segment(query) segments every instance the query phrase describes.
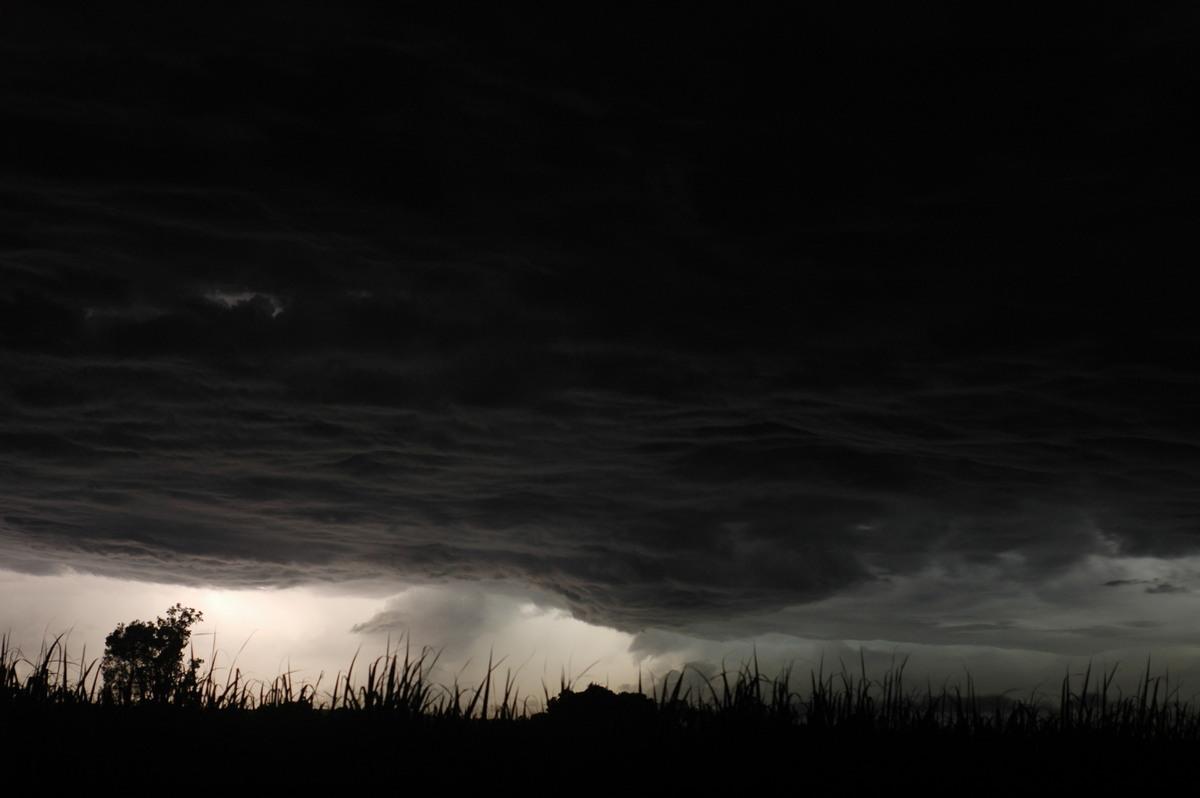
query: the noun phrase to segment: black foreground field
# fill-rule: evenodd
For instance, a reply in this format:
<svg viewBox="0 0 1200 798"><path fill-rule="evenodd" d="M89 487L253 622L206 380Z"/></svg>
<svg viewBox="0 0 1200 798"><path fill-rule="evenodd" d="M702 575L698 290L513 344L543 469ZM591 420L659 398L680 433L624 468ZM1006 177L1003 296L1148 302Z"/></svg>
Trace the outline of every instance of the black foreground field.
<svg viewBox="0 0 1200 798"><path fill-rule="evenodd" d="M565 680L534 705L514 692L512 676L492 667L480 686L435 686L426 678L435 656L397 651L340 675L327 693L280 676L272 683L244 682L236 671L221 685L211 671L199 683L152 700L121 702L105 692L95 664L74 663L56 640L34 660L4 646L0 701L0 771L10 787L50 795L111 787L149 793L222 795L284 790L484 791L535 790L541 795L704 794L728 791L804 795L855 795L870 790L913 786L928 794L1055 794L1083 789L1155 788L1190 778L1200 754L1200 715L1159 677L1146 675L1136 695L1122 695L1113 686L1113 672L1064 679L1058 697L1023 700L981 698L968 689L910 690L902 682L902 664L876 680L847 671L766 677L751 663L712 678L679 673L646 694L616 693L594 684L579 690Z"/></svg>

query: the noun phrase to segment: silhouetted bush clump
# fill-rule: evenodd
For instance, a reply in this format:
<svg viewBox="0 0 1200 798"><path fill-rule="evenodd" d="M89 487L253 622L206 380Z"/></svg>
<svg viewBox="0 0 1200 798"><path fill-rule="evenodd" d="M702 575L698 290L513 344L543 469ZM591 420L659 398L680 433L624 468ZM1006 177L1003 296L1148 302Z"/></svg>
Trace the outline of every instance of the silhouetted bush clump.
<svg viewBox="0 0 1200 798"><path fill-rule="evenodd" d="M653 723L656 716L656 708L653 700L643 694L627 692L617 693L594 683L579 693L566 688L557 696L548 701L545 715L554 724L577 730L606 730L643 728L648 724Z"/></svg>

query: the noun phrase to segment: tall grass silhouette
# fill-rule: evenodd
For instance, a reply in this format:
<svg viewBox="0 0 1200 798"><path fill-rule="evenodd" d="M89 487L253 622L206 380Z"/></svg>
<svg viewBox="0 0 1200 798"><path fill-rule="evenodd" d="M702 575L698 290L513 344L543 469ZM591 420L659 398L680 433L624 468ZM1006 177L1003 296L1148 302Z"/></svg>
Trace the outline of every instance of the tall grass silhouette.
<svg viewBox="0 0 1200 798"><path fill-rule="evenodd" d="M868 674L864 661L827 670L824 664L800 677L789 667L772 676L761 672L756 658L712 674L689 668L639 680L636 691L619 694L565 674L536 701L519 693L516 671L491 656L477 682L438 684L431 678L440 653L402 640L368 663L357 654L331 680L301 681L289 670L268 681L247 678L235 663L219 669L215 648L191 695L176 695L169 703L106 703L98 661L70 655L63 636L53 638L28 657L5 635L0 638L0 763L20 786L24 766L58 747L73 765L52 770L58 787L88 787L94 776L134 760L138 779L174 784L187 772L180 763L203 763L207 773L228 777L249 789L344 789L349 783L369 787L401 767L405 784L440 790L450 784L485 790L526 762L540 781L582 794L609 795L639 783L669 794L743 789L751 773L784 772L804 791L826 794L890 787L900 780L921 782L926 794L956 793L985 773L993 795L1038 784L1064 789L1145 785L1192 761L1200 751L1200 713L1165 676L1153 676L1148 664L1135 689L1124 694L1115 682L1115 669L1064 676L1055 693L1030 693L1026 698L978 695L969 675L962 687L909 686L901 659L879 674ZM48 782L34 773L25 784L40 789ZM1114 771L1117 762L1137 762L1134 768Z"/></svg>
<svg viewBox="0 0 1200 798"><path fill-rule="evenodd" d="M869 676L863 659L855 671L843 664L827 674L823 664L798 683L790 666L772 677L760 671L756 656L735 668L708 675L686 667L637 689L655 708L653 723L665 728L733 726L794 727L813 733L934 733L959 736L1004 736L1030 738L1064 735L1152 740L1200 740L1200 708L1182 699L1167 677L1152 675L1149 661L1135 691L1126 695L1115 683L1116 667L1096 674L1090 664L1079 680L1064 675L1056 697L1035 693L1026 698L978 695L968 673L965 685L911 689L904 681L905 661L896 662L876 679ZM338 671L329 690L321 690L324 674L314 682L298 682L290 670L269 681L246 678L234 664L218 679L216 646L192 696L175 698L178 710L249 712L284 708L322 713L372 713L417 720L518 721L543 713L556 697L545 684L543 703L521 697L513 669L500 673L502 662L490 657L478 685L435 684L430 677L440 653L426 646L416 653L405 638L368 664L360 664L357 652L344 672ZM0 706L6 709L93 706L102 703L103 688L98 661L69 655L62 634L42 644L36 656L25 656L6 635L0 636ZM557 696L572 694L576 680L563 673Z"/></svg>

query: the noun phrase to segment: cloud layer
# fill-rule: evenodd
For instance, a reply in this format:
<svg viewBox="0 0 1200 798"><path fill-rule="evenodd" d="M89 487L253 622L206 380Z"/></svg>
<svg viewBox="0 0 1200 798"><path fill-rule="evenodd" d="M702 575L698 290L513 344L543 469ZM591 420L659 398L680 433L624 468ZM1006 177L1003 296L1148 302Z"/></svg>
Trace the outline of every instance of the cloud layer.
<svg viewBox="0 0 1200 798"><path fill-rule="evenodd" d="M509 580L555 594L580 618L626 630L738 622L940 568L1002 569L1013 584L1044 585L1094 556L1188 556L1197 550L1197 335L1190 299L1187 184L1176 160L1192 140L1179 126L1169 47L1086 56L1066 50L804 50L699 27L681 38L625 37L615 49L574 33L485 43L477 29L298 20L273 39L253 20L240 34L201 25L188 51L168 18L152 37L103 25L97 38L27 20L20 46L4 47L0 125L8 136L0 195L0 543L9 566L36 573L64 564L98 573L240 587L397 576L420 580ZM1162 44L1162 26L1150 25L1120 44ZM1148 582L1160 599L1186 584ZM942 600L966 585L937 582Z"/></svg>

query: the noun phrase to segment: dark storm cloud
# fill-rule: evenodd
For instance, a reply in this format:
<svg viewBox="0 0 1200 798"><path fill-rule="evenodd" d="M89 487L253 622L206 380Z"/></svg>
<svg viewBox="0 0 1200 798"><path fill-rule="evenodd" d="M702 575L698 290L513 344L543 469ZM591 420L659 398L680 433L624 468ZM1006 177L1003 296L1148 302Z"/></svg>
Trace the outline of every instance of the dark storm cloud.
<svg viewBox="0 0 1200 798"><path fill-rule="evenodd" d="M1120 579L1118 580L1113 580L1103 583L1107 587L1120 587L1128 585L1146 585L1144 592L1151 594L1159 594L1183 592L1188 592L1188 588L1157 580L1141 579Z"/></svg>
<svg viewBox="0 0 1200 798"><path fill-rule="evenodd" d="M357 25L335 18L288 22L281 31L155 28L44 31L5 51L0 123L10 140L2 165L0 469L6 562L34 571L49 559L93 570L232 584L288 583L394 573L431 579L520 579L560 595L578 616L631 629L776 610L944 558L987 564L1016 552L1033 583L1093 553L1174 554L1195 551L1200 435L1194 416L1196 335L1188 289L1190 184L1176 173L1184 140L1175 110L1192 89L1168 52L894 50L797 52L785 32L747 42L699 26L686 37L597 39L519 31L503 43L446 26Z"/></svg>

